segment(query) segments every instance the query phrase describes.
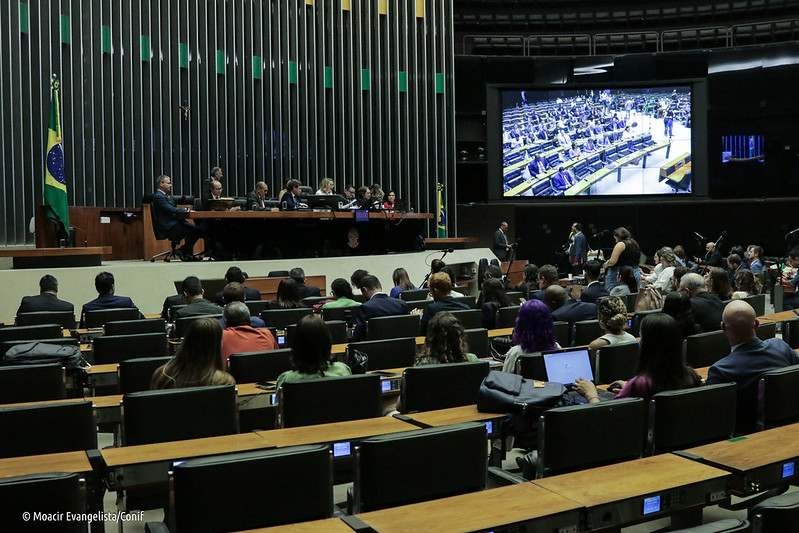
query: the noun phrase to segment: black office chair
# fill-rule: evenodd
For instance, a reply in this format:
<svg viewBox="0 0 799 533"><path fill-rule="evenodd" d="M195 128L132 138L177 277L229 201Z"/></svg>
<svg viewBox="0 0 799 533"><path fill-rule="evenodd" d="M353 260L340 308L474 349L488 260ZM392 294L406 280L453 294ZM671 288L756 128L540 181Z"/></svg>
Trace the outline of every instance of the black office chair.
<svg viewBox="0 0 799 533"><path fill-rule="evenodd" d="M169 262L173 258L180 258L177 248L182 240L182 237L171 236L161 228L157 216L152 194L146 193L142 201L143 205L149 203L150 212L153 232L156 240L170 240L171 250L159 253L151 257L150 261L154 263L156 259L163 257L165 262Z"/></svg>
<svg viewBox="0 0 799 533"><path fill-rule="evenodd" d="M782 322L782 339L789 344L791 348L795 349L799 348L799 317L798 317Z"/></svg>
<svg viewBox="0 0 799 533"><path fill-rule="evenodd" d="M464 330L464 335L468 346L468 350L479 358L489 357L491 355L488 334L488 330L484 328L473 328Z"/></svg>
<svg viewBox="0 0 799 533"><path fill-rule="evenodd" d="M730 345L726 336L723 331L714 331L712 332L703 333L687 336L685 339L686 353L686 364L694 368L698 368L710 366L730 353Z"/></svg>
<svg viewBox="0 0 799 533"><path fill-rule="evenodd" d="M93 339L92 343L93 347L94 364L118 363L127 359L147 357L165 357L170 355L169 343L165 332L161 333L143 333L131 335L120 335L116 336L106 335Z"/></svg>
<svg viewBox="0 0 799 533"><path fill-rule="evenodd" d="M177 319L176 315L177 311L189 305L184 303L182 304L175 304L170 306L167 312L168 316L168 322L174 323Z"/></svg>
<svg viewBox="0 0 799 533"><path fill-rule="evenodd" d="M83 327L88 328L94 328L103 327L105 323L113 321L119 321L136 320L141 318L140 311L136 308L111 308L109 309L99 309L86 312L83 321Z"/></svg>
<svg viewBox="0 0 799 533"><path fill-rule="evenodd" d="M764 533L796 531L796 526L799 522L799 492L791 492L769 498L751 507L748 512L748 517L752 525L752 533Z"/></svg>
<svg viewBox="0 0 799 533"><path fill-rule="evenodd" d="M605 346L597 350L596 357L594 364L595 383L600 384L608 384L618 380L627 380L633 377L636 373L638 362L640 347L639 342L632 342Z"/></svg>
<svg viewBox="0 0 799 533"><path fill-rule="evenodd" d="M104 335L110 336L142 334L147 333L165 333L166 329L166 321L160 318L153 319L144 319L107 322L104 326Z"/></svg>
<svg viewBox="0 0 799 533"><path fill-rule="evenodd" d="M674 533L747 533L751 531L751 526L749 520L729 519L724 519L709 523L677 530L670 530Z"/></svg>
<svg viewBox="0 0 799 533"><path fill-rule="evenodd" d="M22 340L34 340L56 338L62 335L62 328L60 324L47 324L45 325L21 326L12 326L0 328L0 342Z"/></svg>
<svg viewBox="0 0 799 533"><path fill-rule="evenodd" d="M189 460L175 467L172 474L175 533L215 533L223 531L236 531L295 523L332 517L333 509L332 466L329 444L291 447L274 450L262 450ZM264 480L275 480L266 484Z"/></svg>
<svg viewBox="0 0 799 533"><path fill-rule="evenodd" d="M76 323L74 312L70 311L41 311L37 312L20 313L16 316L15 323L18 326L31 326L36 325L59 324L65 329L75 329Z"/></svg>
<svg viewBox="0 0 799 533"><path fill-rule="evenodd" d="M342 344L347 342L351 339L348 334L347 326L344 321L326 321L325 323L330 334L332 344ZM290 346L291 342L291 338L296 327L296 324L291 324L286 327L286 341Z"/></svg>
<svg viewBox="0 0 799 533"><path fill-rule="evenodd" d="M356 448L356 461L354 485L348 493L350 511L358 513L483 490L486 482L486 426L481 423L464 423L381 436L364 439ZM403 465L387 476L385 465L395 463Z"/></svg>
<svg viewBox="0 0 799 533"><path fill-rule="evenodd" d="M302 317L312 314L313 310L310 308L297 308L293 309L285 309L265 310L260 313L260 317L265 323L266 327L274 327L280 329L284 329L287 325L297 324Z"/></svg>
<svg viewBox="0 0 799 533"><path fill-rule="evenodd" d="M289 277L289 271L287 270L276 270L272 271L269 271L268 275L266 276L271 278L274 277Z"/></svg>
<svg viewBox="0 0 799 533"><path fill-rule="evenodd" d="M777 322L763 322L758 325L756 332L756 336L761 340L765 340L776 337ZM766 296L764 295L757 295L760 296Z"/></svg>
<svg viewBox="0 0 799 533"><path fill-rule="evenodd" d="M5 435L0 441L0 457L15 457L97 449L97 434L95 417L92 402L88 401L71 402L0 408L0 434Z"/></svg>
<svg viewBox="0 0 799 533"><path fill-rule="evenodd" d="M451 314L460 321L464 329L474 329L483 327L482 320L482 310L478 309L469 309L467 310L462 310L450 311Z"/></svg>
<svg viewBox="0 0 799 533"><path fill-rule="evenodd" d="M297 381L283 383L278 392L278 409L276 426L285 428L368 418L382 416L382 392L380 375L366 374L343 377L331 377Z"/></svg>
<svg viewBox="0 0 799 533"><path fill-rule="evenodd" d="M637 300L638 296L638 292L622 296L623 301L624 300L626 308L628 313L634 313Z"/></svg>
<svg viewBox="0 0 799 533"><path fill-rule="evenodd" d="M324 321L343 321L348 324L354 324L360 315L361 313L361 305L349 306L324 308L322 310L322 317Z"/></svg>
<svg viewBox="0 0 799 533"><path fill-rule="evenodd" d="M473 404L477 404L477 397L481 383L488 373L490 364L486 361L427 365L406 368L403 372L401 386L401 405L403 413L434 410Z"/></svg>
<svg viewBox="0 0 799 533"><path fill-rule="evenodd" d="M401 299L408 302L412 301L416 301L425 300L430 292L428 288L423 289L403 290L400 294Z"/></svg>
<svg viewBox="0 0 799 533"><path fill-rule="evenodd" d="M635 337L640 337L640 326L643 319L648 315L661 312L660 308L655 310L641 311L635 312L632 319L632 322L629 333Z"/></svg>
<svg viewBox="0 0 799 533"><path fill-rule="evenodd" d="M128 359L119 362L117 370L120 394L124 394L149 390L154 373L156 369L170 361L172 357L147 357Z"/></svg>
<svg viewBox="0 0 799 533"><path fill-rule="evenodd" d="M271 302L267 300L248 300L243 303L248 307L251 316L260 316L260 313L268 308Z"/></svg>
<svg viewBox="0 0 799 533"><path fill-rule="evenodd" d="M757 431L799 422L799 403L794 400L799 389L799 364L786 367L766 372L760 375L758 387L757 420Z"/></svg>
<svg viewBox="0 0 799 533"><path fill-rule="evenodd" d="M642 445L645 426L645 401L638 397L591 404L556 408L544 412L539 419L538 438L538 460L536 466L536 477L540 478L642 457ZM575 427L591 437L587 440L574 438Z"/></svg>
<svg viewBox="0 0 799 533"><path fill-rule="evenodd" d="M523 298L523 294L522 291L507 291L507 295L512 305L521 305L521 299Z"/></svg>
<svg viewBox="0 0 799 533"><path fill-rule="evenodd" d="M249 352L233 354L228 358L228 371L234 378L237 383L252 383L276 380L281 373L292 369L291 356L292 350L289 348L276 350Z"/></svg>
<svg viewBox="0 0 799 533"><path fill-rule="evenodd" d="M175 318L174 325L171 336L173 338L183 338L190 325L196 320L202 318L213 318L218 319L222 318L222 314L211 314L207 315L202 315L179 318Z"/></svg>
<svg viewBox="0 0 799 533"><path fill-rule="evenodd" d="M313 308L313 306L323 301L327 300L331 300L332 298L325 296L309 296L301 300L301 303L304 307Z"/></svg>
<svg viewBox="0 0 799 533"><path fill-rule="evenodd" d="M408 305L409 313L416 309L420 309L423 311L435 301L431 299L432 300L427 300L409 301Z"/></svg>
<svg viewBox="0 0 799 533"><path fill-rule="evenodd" d="M554 321L553 326L555 330L556 335L558 344L562 347L569 346L570 328L570 323L563 321Z"/></svg>
<svg viewBox="0 0 799 533"><path fill-rule="evenodd" d="M415 337L420 335L420 320L419 316L413 315L396 315L371 318L367 320L366 331L368 340L375 340L392 339L406 337Z"/></svg>
<svg viewBox="0 0 799 533"><path fill-rule="evenodd" d="M588 344L605 333L605 332L601 327L598 320L594 319L595 320L589 320L574 322L572 325L570 346L583 346Z"/></svg>
<svg viewBox="0 0 799 533"><path fill-rule="evenodd" d="M511 306L498 309L497 312L496 325L497 329L515 327L516 320L521 306Z"/></svg>
<svg viewBox="0 0 799 533"><path fill-rule="evenodd" d="M238 416L237 393L234 385L162 390L156 390L125 394L122 400L122 435L123 445L128 446L176 440L182 440L238 433Z"/></svg>
<svg viewBox="0 0 799 533"><path fill-rule="evenodd" d="M474 309L476 305L476 296L463 295L465 296L454 296L453 299L458 302L465 304L471 309Z"/></svg>
<svg viewBox="0 0 799 533"><path fill-rule="evenodd" d="M88 520L67 519L68 514L72 516L79 516L87 513L85 482L78 473L62 473L45 473L11 477L0 479L0 531L20 533L88 533ZM30 512L37 512L47 516L61 516L60 520L41 520L31 516Z"/></svg>
<svg viewBox="0 0 799 533"><path fill-rule="evenodd" d="M0 404L42 401L62 399L66 397L66 375L64 367L59 363L43 364L0 366ZM13 434L5 434L9 436Z"/></svg>
<svg viewBox="0 0 799 533"><path fill-rule="evenodd" d="M647 454L651 455L699 446L705 444L731 438L735 429L736 416L737 388L736 383L729 383L656 393L649 402L649 420L647 438Z"/></svg>
<svg viewBox="0 0 799 533"><path fill-rule="evenodd" d="M368 366L368 370L378 370L396 368L403 368L412 366L416 355L416 346L414 337L401 338L386 340L355 342L351 343L347 346L347 357L349 361L352 350L356 349L369 355Z"/></svg>

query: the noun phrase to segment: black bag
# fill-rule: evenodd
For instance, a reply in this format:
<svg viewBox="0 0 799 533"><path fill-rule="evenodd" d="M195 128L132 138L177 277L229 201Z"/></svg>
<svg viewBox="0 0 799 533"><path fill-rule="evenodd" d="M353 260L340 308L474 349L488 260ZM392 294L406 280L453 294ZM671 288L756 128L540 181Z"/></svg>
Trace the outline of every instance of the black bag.
<svg viewBox="0 0 799 533"><path fill-rule="evenodd" d="M359 350L350 347L349 351L349 358L346 364L349 366L353 375L360 374L365 374L368 369L368 362L369 358L368 354Z"/></svg>
<svg viewBox="0 0 799 533"><path fill-rule="evenodd" d="M478 411L483 412L516 414L537 416L547 410L560 404L567 389L561 383L545 382L525 379L516 374L497 371L490 371L481 384L478 395L477 404Z"/></svg>
<svg viewBox="0 0 799 533"><path fill-rule="evenodd" d="M82 357L79 346L69 345L53 344L33 341L33 342L18 344L11 347L3 357L3 362L18 365L60 363L68 370L75 369L84 369L92 366Z"/></svg>

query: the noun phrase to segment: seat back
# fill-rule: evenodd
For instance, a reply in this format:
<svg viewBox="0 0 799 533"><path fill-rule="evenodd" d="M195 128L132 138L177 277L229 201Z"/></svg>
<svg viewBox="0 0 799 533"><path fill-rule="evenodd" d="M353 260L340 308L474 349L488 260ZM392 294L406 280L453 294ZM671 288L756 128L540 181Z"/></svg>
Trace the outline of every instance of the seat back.
<svg viewBox="0 0 799 533"><path fill-rule="evenodd" d="M542 414L539 420L537 478L549 476L642 457L642 447L645 424L645 401L640 398L629 398L585 405L563 407L548 410ZM591 435L590 439L575 438L574 433L576 427L586 435Z"/></svg>
<svg viewBox="0 0 799 533"><path fill-rule="evenodd" d="M192 316L180 318L176 318L174 322L174 328L172 332L172 338L183 338L190 325L196 320L202 318L215 318L217 319L222 318L222 314L211 314L207 315Z"/></svg>
<svg viewBox="0 0 799 533"><path fill-rule="evenodd" d="M278 277L285 278L289 277L289 271L287 270L275 270L273 271L269 271L268 275L266 276L272 278L274 277Z"/></svg>
<svg viewBox="0 0 799 533"><path fill-rule="evenodd" d="M58 472L9 477L0 479L0 531L20 533L56 533L88 533L88 521L62 519L50 521L31 519L29 512L22 512L29 509L47 516L83 515L87 512L85 483L78 473L62 473Z"/></svg>
<svg viewBox="0 0 799 533"><path fill-rule="evenodd" d="M0 342L22 340L32 340L56 338L62 335L62 328L60 324L42 324L44 325L20 326L13 326L0 328Z"/></svg>
<svg viewBox="0 0 799 533"><path fill-rule="evenodd" d="M799 388L799 364L766 372L761 375L758 386L757 415L757 429L762 430L770 428L799 422L799 402L795 402L796 392Z"/></svg>
<svg viewBox="0 0 799 533"><path fill-rule="evenodd" d="M322 316L324 321L343 321L349 324L354 324L356 320L360 315L361 312L360 305L354 306L332 307L322 309Z"/></svg>
<svg viewBox="0 0 799 533"><path fill-rule="evenodd" d="M152 201L153 197L148 194L143 199L143 204L149 204L151 223L154 235L156 240L164 240L168 238L165 232L161 228L159 223L155 205Z"/></svg>
<svg viewBox="0 0 799 533"><path fill-rule="evenodd" d="M648 315L661 312L660 308L655 310L641 311L636 312L633 316L631 326L629 331L633 336L638 337L640 336L640 326L643 319Z"/></svg>
<svg viewBox="0 0 799 533"><path fill-rule="evenodd" d="M471 309L475 308L476 304L476 297L469 295L465 295L463 296L454 296L453 299L458 302L462 303L466 305Z"/></svg>
<svg viewBox="0 0 799 533"><path fill-rule="evenodd" d="M510 306L508 307L504 307L497 310L496 326L498 329L503 328L511 328L515 326L516 319L518 315L521 306Z"/></svg>
<svg viewBox="0 0 799 533"><path fill-rule="evenodd" d="M585 320L572 323L571 339L570 346L585 346L605 333L599 324L599 320Z"/></svg>
<svg viewBox="0 0 799 533"><path fill-rule="evenodd" d="M117 369L120 393L124 394L149 390L153 375L156 369L170 361L171 357L146 357L144 358L137 358L127 359L119 362Z"/></svg>
<svg viewBox="0 0 799 533"><path fill-rule="evenodd" d="M570 328L571 330L569 323L564 321L554 321L553 326L555 331L558 344L563 347L569 346Z"/></svg>
<svg viewBox="0 0 799 533"><path fill-rule="evenodd" d="M469 351L479 358L484 358L490 356L490 351L488 334L488 330L484 328L473 328L464 330L465 339L467 343Z"/></svg>
<svg viewBox="0 0 799 533"><path fill-rule="evenodd" d="M0 404L42 401L62 399L66 397L66 380L64 367L59 363L43 364L0 366Z"/></svg>
<svg viewBox="0 0 799 533"><path fill-rule="evenodd" d="M94 364L118 363L127 359L147 357L166 357L170 355L169 345L166 333L144 333L128 335L106 335L93 339Z"/></svg>
<svg viewBox="0 0 799 533"><path fill-rule="evenodd" d="M625 303L626 308L629 313L634 313L637 300L638 296L638 293L633 293L621 296Z"/></svg>
<svg viewBox="0 0 799 533"><path fill-rule="evenodd" d="M758 294L756 295L752 295L741 298L741 300L746 302L750 304L753 308L756 316L762 316L766 314L765 310L766 308L766 294Z"/></svg>
<svg viewBox="0 0 799 533"><path fill-rule="evenodd" d="M326 296L310 296L302 299L301 304L305 307L311 308L315 305L323 301L327 300L331 300L333 298Z"/></svg>
<svg viewBox="0 0 799 533"><path fill-rule="evenodd" d="M543 356L540 354L530 354L520 355L517 360L520 375L526 379L532 379L542 381L547 381L547 374Z"/></svg>
<svg viewBox="0 0 799 533"><path fill-rule="evenodd" d="M427 365L406 368L403 372L401 386L401 401L403 413L434 410L466 405L476 404L480 385L488 373L490 364L486 361Z"/></svg>
<svg viewBox="0 0 799 533"><path fill-rule="evenodd" d="M799 492L794 491L769 498L751 507L748 512L749 519L752 525L752 533L788 532L794 531L799 523Z"/></svg>
<svg viewBox="0 0 799 533"><path fill-rule="evenodd" d="M405 368L413 365L416 353L415 337L402 338L386 340L356 342L350 343L347 347L347 353L348 361L351 356L352 350L356 349L369 355L368 370L377 370L395 368Z"/></svg>
<svg viewBox="0 0 799 533"><path fill-rule="evenodd" d="M407 301L412 301L425 300L429 293L429 289L425 288L426 289L403 290L400 294L400 299Z"/></svg>
<svg viewBox="0 0 799 533"><path fill-rule="evenodd" d="M278 392L278 403L277 426L285 428L368 418L382 416L382 392L380 376L373 374L365 374L342 377L330 377L289 382L283 383Z"/></svg>
<svg viewBox="0 0 799 533"><path fill-rule="evenodd" d="M225 435L239 433L238 416L237 392L234 385L162 390L155 390L124 394L122 401L122 439L125 446Z"/></svg>
<svg viewBox="0 0 799 533"><path fill-rule="evenodd" d="M0 408L0 434L5 435L0 441L0 457L14 457L96 449L97 445L96 423L92 402L88 401L60 403Z"/></svg>
<svg viewBox="0 0 799 533"><path fill-rule="evenodd" d="M799 317L798 317L782 322L782 339L789 344L790 347L794 349L799 348Z"/></svg>
<svg viewBox="0 0 799 533"><path fill-rule="evenodd" d="M330 334L332 343L335 344L341 344L346 343L349 339L346 322L342 321L334 321L326 321L325 323ZM295 323L286 327L286 343L291 344L291 338L296 327Z"/></svg>
<svg viewBox="0 0 799 533"><path fill-rule="evenodd" d="M692 367L697 368L710 366L730 353L730 345L728 340L723 331L715 331L711 332L703 333L688 336L685 338L686 348L685 354L686 364Z"/></svg>
<svg viewBox="0 0 799 533"><path fill-rule="evenodd" d="M736 383L727 383L658 393L653 396L649 405L649 422L647 436L647 451L649 455L693 447L730 438L735 430L736 416L737 388Z"/></svg>
<svg viewBox="0 0 799 533"><path fill-rule="evenodd" d="M371 318L367 320L367 340L373 340L392 339L406 337L415 337L420 335L420 320L418 315L394 315L388 316Z"/></svg>
<svg viewBox="0 0 799 533"><path fill-rule="evenodd" d="M312 445L246 452L189 460L175 467L172 476L176 532L205 533L247 530L326 518L331 516L333 511L332 466L329 445ZM197 512L203 509L224 509L224 512Z"/></svg>
<svg viewBox="0 0 799 533"><path fill-rule="evenodd" d="M481 490L485 487L486 475L486 429L483 423L464 423L369 438L360 442L356 449L355 479L353 487L354 501L353 512L363 512ZM385 465L397 461L404 466L386 476Z"/></svg>
<svg viewBox="0 0 799 533"><path fill-rule="evenodd" d="M20 313L16 316L15 323L18 326L26 326L52 324L60 324L63 329L73 329L77 326L73 311L41 311L37 312Z"/></svg>
<svg viewBox="0 0 799 533"><path fill-rule="evenodd" d="M451 314L460 321L464 329L470 329L481 328L483 327L482 320L482 311L479 309L470 309L466 310L462 310L450 311Z"/></svg>
<svg viewBox="0 0 799 533"><path fill-rule="evenodd" d="M609 384L616 380L627 380L631 378L635 375L637 369L640 346L637 341L626 343L606 346L601 348L597 351L594 371L596 384Z"/></svg>
<svg viewBox="0 0 799 533"><path fill-rule="evenodd" d="M416 309L420 309L423 311L435 301L431 299L429 300L420 300L412 301L408 302L409 313Z"/></svg>
<svg viewBox="0 0 799 533"><path fill-rule="evenodd" d="M247 300L243 303L248 307L251 317L260 316L261 311L267 310L271 302L268 300Z"/></svg>
<svg viewBox="0 0 799 533"><path fill-rule="evenodd" d="M762 340L765 340L776 337L777 322L764 322L759 324L756 330L756 334L758 338ZM757 295L760 296L766 296L764 295Z"/></svg>
<svg viewBox="0 0 799 533"><path fill-rule="evenodd" d="M524 296L522 291L507 291L507 295L510 301L514 305L521 305L523 296Z"/></svg>
<svg viewBox="0 0 799 533"><path fill-rule="evenodd" d="M305 316L313 313L313 309L309 308L297 308L293 309L283 309L265 310L260 313L260 317L265 323L266 327L274 327L283 329L292 324L297 324L300 319Z"/></svg>
<svg viewBox="0 0 799 533"><path fill-rule="evenodd" d="M136 308L112 308L108 309L102 309L86 311L83 324L87 328L94 328L103 327L106 322L129 320L136 320L140 318L140 311Z"/></svg>
<svg viewBox="0 0 799 533"><path fill-rule="evenodd" d="M123 335L130 335L148 333L166 333L166 321L160 318L146 319L115 321L107 322L104 326L104 335L110 336Z"/></svg>
<svg viewBox="0 0 799 533"><path fill-rule="evenodd" d="M228 358L228 371L234 378L237 383L250 383L276 380L281 373L292 369L290 348L276 350L249 352L233 354Z"/></svg>

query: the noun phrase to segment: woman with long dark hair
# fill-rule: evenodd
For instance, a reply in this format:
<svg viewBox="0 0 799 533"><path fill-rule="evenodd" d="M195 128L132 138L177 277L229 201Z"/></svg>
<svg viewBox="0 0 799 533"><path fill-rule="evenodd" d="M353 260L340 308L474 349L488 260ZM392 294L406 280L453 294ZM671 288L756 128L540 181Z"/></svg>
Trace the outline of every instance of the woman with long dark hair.
<svg viewBox="0 0 799 533"><path fill-rule="evenodd" d="M394 270L392 274L392 278L394 285L390 292L390 296L396 298L400 298L400 293L405 290L416 290L418 289L411 281L407 272L404 268L400 267Z"/></svg>
<svg viewBox="0 0 799 533"><path fill-rule="evenodd" d="M665 296L663 305L662 312L674 318L681 332L684 337L700 333L700 328L697 326L690 302L690 298L682 292L674 291Z"/></svg>
<svg viewBox="0 0 799 533"><path fill-rule="evenodd" d="M625 265L631 267L639 286L641 281L640 269L639 269L641 250L639 245L633 238L629 230L623 227L614 229L613 236L616 242L612 251L611 256L604 264L606 270L605 277L605 287L610 292L618 283L617 278L619 267Z"/></svg>
<svg viewBox="0 0 799 533"><path fill-rule="evenodd" d="M530 294L538 290L539 290L538 278L539 268L536 264L529 263L524 266L523 273L524 278L522 282L514 287L512 290L521 291L525 299L528 299Z"/></svg>
<svg viewBox="0 0 799 533"><path fill-rule="evenodd" d="M479 304L482 312L482 327L489 329L496 329L496 315L499 308L511 306L511 302L504 285L500 280L493 278L488 278L483 283Z"/></svg>
<svg viewBox="0 0 799 533"><path fill-rule="evenodd" d="M473 354L468 352L468 346L465 339L464 328L458 319L448 311L439 311L428 322L424 346L415 359L414 366L473 361L479 359Z"/></svg>
<svg viewBox="0 0 799 533"><path fill-rule="evenodd" d="M292 350L291 361L293 369L282 373L277 380L277 388L287 381L294 381L324 377L337 377L351 375L351 369L343 363L335 361L331 352L332 344L330 333L322 318L317 315L306 315L299 320L291 338L291 346Z"/></svg>
<svg viewBox="0 0 799 533"><path fill-rule="evenodd" d="M619 267L617 277L617 281L618 285L613 288L610 292L610 296L619 296L619 297L638 293L638 282L634 275L633 270L631 267L624 265Z"/></svg>
<svg viewBox="0 0 799 533"><path fill-rule="evenodd" d="M732 294L732 287L726 272L723 268L717 267L711 267L705 275L708 288L708 292L714 293L723 301L730 299Z"/></svg>
<svg viewBox="0 0 799 533"><path fill-rule="evenodd" d="M542 351L560 349L555 331L550 309L540 300L533 299L525 302L520 308L513 333L513 345L507 353L503 367L503 371L517 373L517 358L522 355L538 353Z"/></svg>
<svg viewBox="0 0 799 533"><path fill-rule="evenodd" d="M299 295L299 289L296 281L290 278L287 278L280 281L277 290L277 299L271 305L271 309L289 309L302 307Z"/></svg>

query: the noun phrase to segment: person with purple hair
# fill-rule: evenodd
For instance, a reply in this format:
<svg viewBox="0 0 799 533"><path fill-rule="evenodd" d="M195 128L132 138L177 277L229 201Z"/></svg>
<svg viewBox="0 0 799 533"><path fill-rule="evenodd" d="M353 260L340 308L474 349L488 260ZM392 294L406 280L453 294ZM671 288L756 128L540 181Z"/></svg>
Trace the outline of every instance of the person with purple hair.
<svg viewBox="0 0 799 533"><path fill-rule="evenodd" d="M505 372L517 373L517 360L520 355L534 354L542 351L560 349L557 339L550 310L541 300L532 299L525 302L520 308L513 334L513 340L514 346L507 352L503 368Z"/></svg>

